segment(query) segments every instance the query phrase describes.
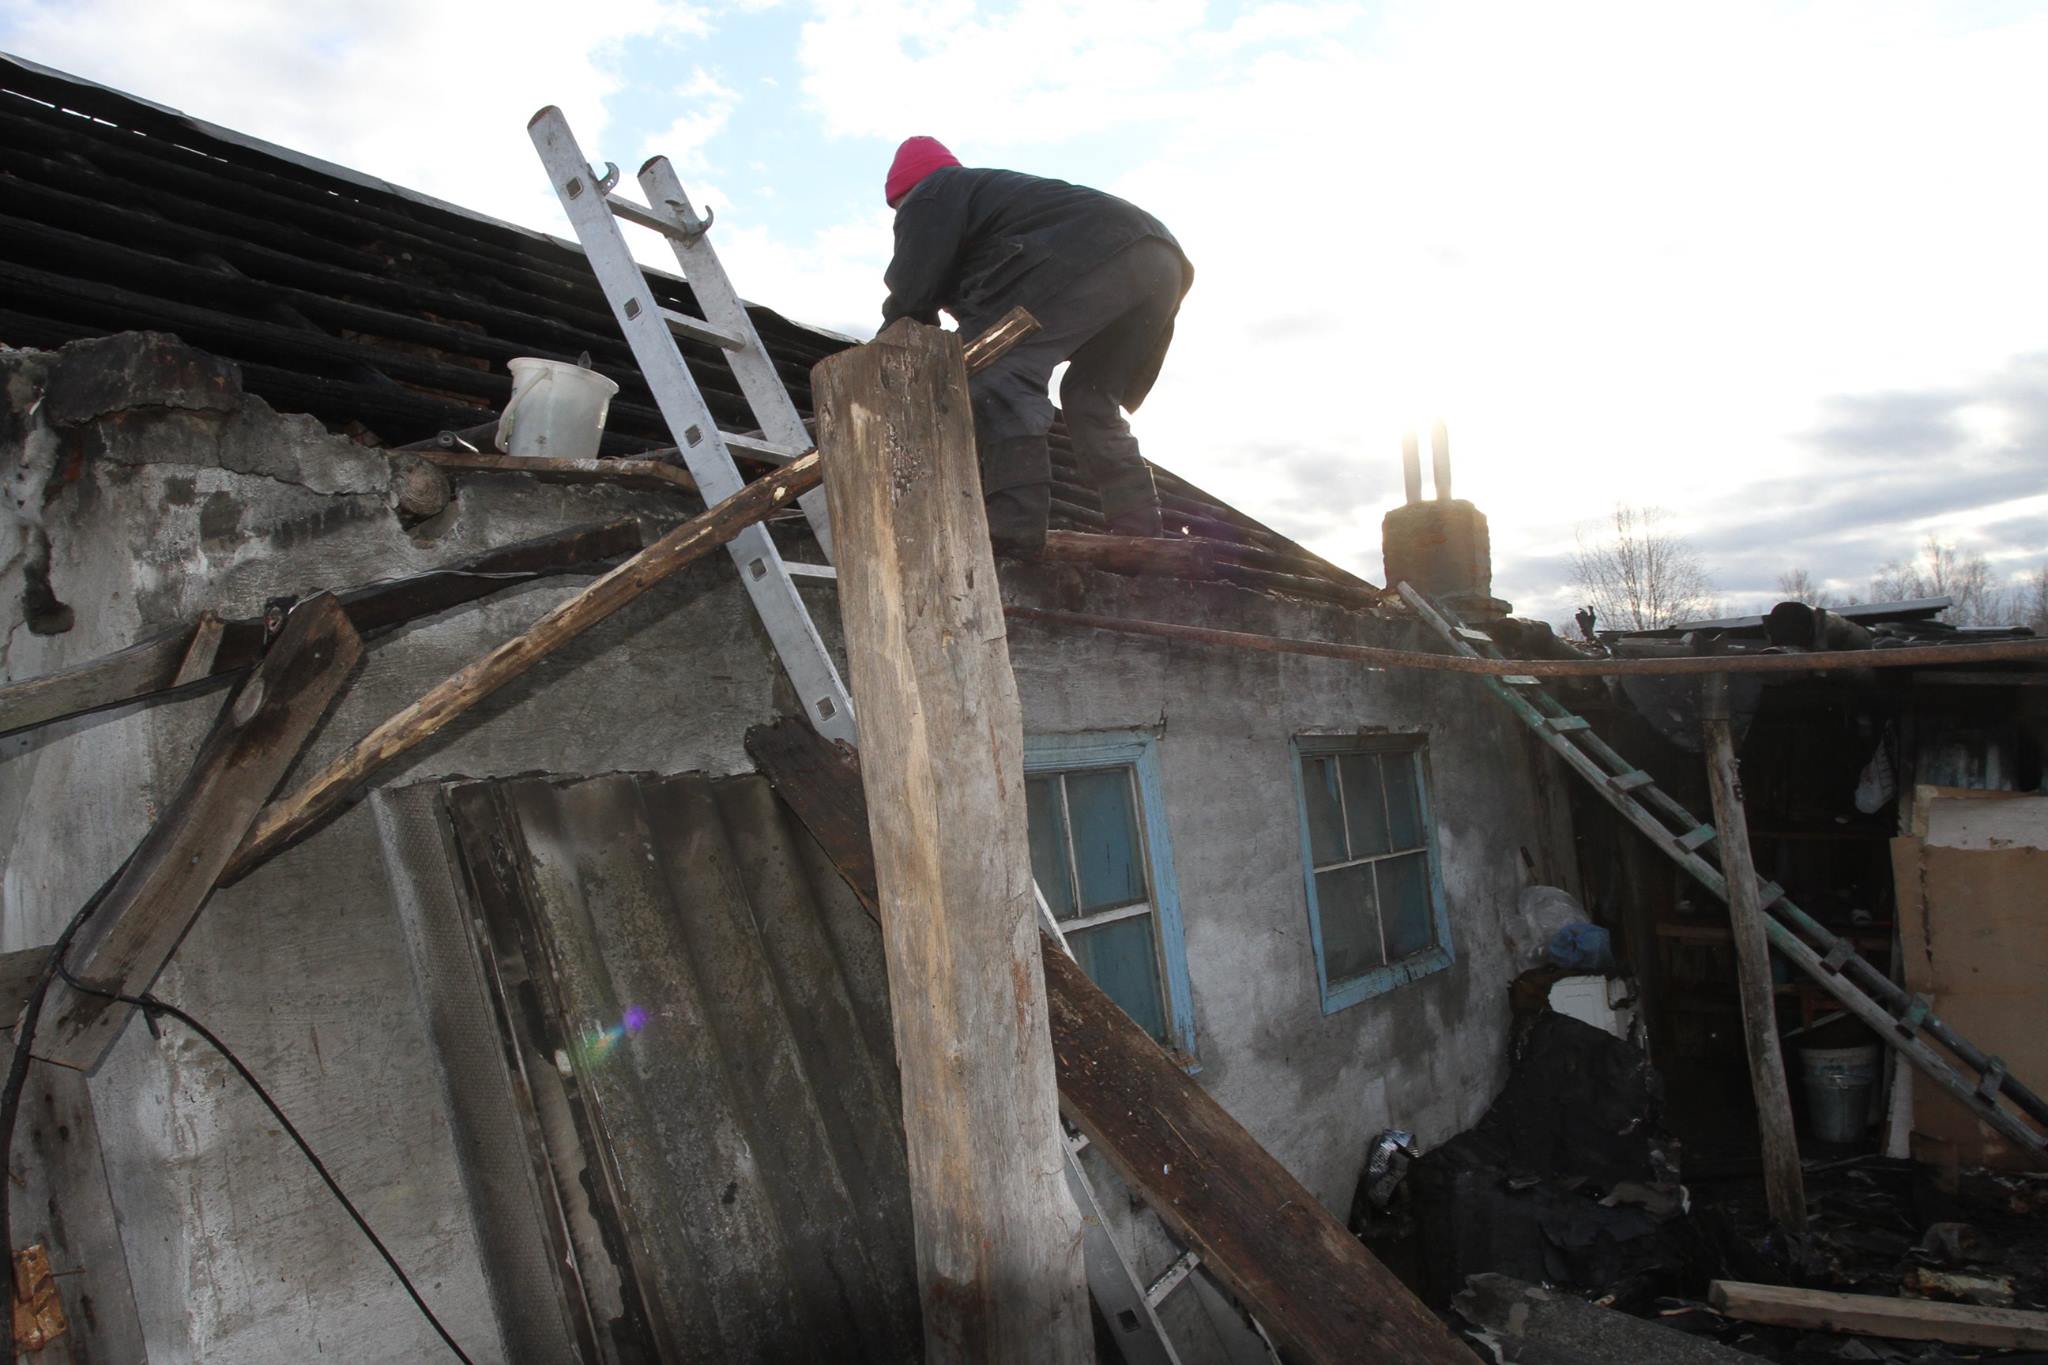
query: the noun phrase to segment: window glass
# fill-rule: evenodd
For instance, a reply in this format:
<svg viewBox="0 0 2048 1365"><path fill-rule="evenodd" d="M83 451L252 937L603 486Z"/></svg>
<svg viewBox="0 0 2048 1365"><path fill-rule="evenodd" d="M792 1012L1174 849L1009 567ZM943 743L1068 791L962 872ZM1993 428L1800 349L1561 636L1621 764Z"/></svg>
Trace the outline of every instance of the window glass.
<svg viewBox="0 0 2048 1365"><path fill-rule="evenodd" d="M1373 865L1378 871L1378 890L1385 928L1385 946L1388 959L1395 962L1433 947L1435 938L1432 906L1428 885L1427 853L1420 851L1387 859Z"/></svg>
<svg viewBox="0 0 2048 1365"><path fill-rule="evenodd" d="M1387 815L1391 834L1390 848L1401 850L1422 847L1425 841L1419 797L1415 781L1416 759L1412 753L1391 754L1383 755Z"/></svg>
<svg viewBox="0 0 2048 1365"><path fill-rule="evenodd" d="M1069 919L1077 914L1073 893L1064 816L1057 777L1029 778L1026 785L1030 850L1033 874L1056 919Z"/></svg>
<svg viewBox="0 0 2048 1365"><path fill-rule="evenodd" d="M1435 833L1428 820L1421 739L1395 736L1327 737L1303 735L1294 743L1301 789L1308 906L1325 1011L1340 1009L1449 965L1452 951L1442 922L1443 900L1435 858Z"/></svg>
<svg viewBox="0 0 2048 1365"><path fill-rule="evenodd" d="M1125 768L1072 772L1064 776L1082 915L1146 901L1147 893L1130 770Z"/></svg>
<svg viewBox="0 0 2048 1365"><path fill-rule="evenodd" d="M1167 1038L1152 915L1135 915L1097 927L1078 929L1067 937L1077 962L1095 983L1151 1036L1162 1041Z"/></svg>
<svg viewBox="0 0 2048 1365"><path fill-rule="evenodd" d="M1315 874L1317 900L1320 912L1325 968L1330 985L1350 980L1382 964L1377 907L1375 903L1373 869L1371 864L1354 864Z"/></svg>
<svg viewBox="0 0 2048 1365"><path fill-rule="evenodd" d="M1346 860L1347 854L1336 759L1330 756L1305 756L1302 761L1302 780L1313 862L1318 866Z"/></svg>
<svg viewBox="0 0 2048 1365"><path fill-rule="evenodd" d="M1372 754L1344 754L1338 760L1342 777L1347 825L1350 838L1349 853L1351 858L1375 856L1389 851L1386 810L1381 785L1379 756Z"/></svg>

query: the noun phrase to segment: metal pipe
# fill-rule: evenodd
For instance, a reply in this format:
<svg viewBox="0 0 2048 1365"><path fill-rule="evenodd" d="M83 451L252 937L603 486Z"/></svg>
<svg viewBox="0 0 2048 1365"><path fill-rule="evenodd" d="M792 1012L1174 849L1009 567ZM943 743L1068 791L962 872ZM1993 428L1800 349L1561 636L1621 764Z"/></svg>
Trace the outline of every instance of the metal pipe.
<svg viewBox="0 0 2048 1365"><path fill-rule="evenodd" d="M1413 505L1422 502L1422 482L1417 433L1411 430L1404 434L1402 446L1403 474L1406 504Z"/></svg>
<svg viewBox="0 0 2048 1365"><path fill-rule="evenodd" d="M1452 501L1452 485L1450 451L1446 423L1440 419L1433 423L1431 437L1433 480L1436 499L1440 501Z"/></svg>

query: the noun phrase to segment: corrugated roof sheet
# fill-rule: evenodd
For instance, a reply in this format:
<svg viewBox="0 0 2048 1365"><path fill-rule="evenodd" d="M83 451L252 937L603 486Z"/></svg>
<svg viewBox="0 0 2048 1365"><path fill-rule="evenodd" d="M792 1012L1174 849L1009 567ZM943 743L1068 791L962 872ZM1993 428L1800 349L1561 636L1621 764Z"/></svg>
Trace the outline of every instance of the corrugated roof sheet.
<svg viewBox="0 0 2048 1365"><path fill-rule="evenodd" d="M582 1253L618 1262L661 1358L698 1361L912 1361L922 1355L906 1168L879 932L822 854L758 775L716 780L694 774L478 782L452 788L447 802L480 912L500 946L516 941L528 988L523 1027L555 1031L550 1047L576 1113L583 1160L565 1158L562 1125L541 1123L556 1171L585 1171L605 1248Z"/></svg>

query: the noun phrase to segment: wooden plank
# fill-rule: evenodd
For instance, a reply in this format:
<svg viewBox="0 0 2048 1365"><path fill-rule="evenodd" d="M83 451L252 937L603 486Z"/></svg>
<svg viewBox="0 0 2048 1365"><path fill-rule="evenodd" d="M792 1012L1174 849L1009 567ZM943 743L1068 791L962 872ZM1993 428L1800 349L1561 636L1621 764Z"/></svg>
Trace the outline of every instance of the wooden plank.
<svg viewBox="0 0 2048 1365"><path fill-rule="evenodd" d="M210 611L203 611L193 628L187 648L171 684L173 689L191 685L211 676L225 632L225 620Z"/></svg>
<svg viewBox="0 0 2048 1365"><path fill-rule="evenodd" d="M548 481L575 483L625 483L631 485L655 485L695 493L698 485L685 469L662 461L630 458L586 459L514 456L495 453L418 449L404 452L450 471L520 474Z"/></svg>
<svg viewBox="0 0 2048 1365"><path fill-rule="evenodd" d="M1710 1285L1709 1302L1718 1312L1745 1322L1895 1339L1934 1341L1954 1345L2014 1349L2048 1349L2048 1313L1824 1291L1716 1280Z"/></svg>
<svg viewBox="0 0 2048 1365"><path fill-rule="evenodd" d="M45 1244L70 1320L71 1330L40 1353L25 1357L39 1365L86 1365L147 1360L147 1352L111 1190L107 1179L88 1077L66 1068L41 1068L24 1089L7 1177L12 1187L8 1207L11 1235L16 1246Z"/></svg>
<svg viewBox="0 0 2048 1365"><path fill-rule="evenodd" d="M204 671L195 667L209 616L192 626L181 626L123 650L42 677L0 686L0 736L147 698L166 696L244 672L262 656L265 628L260 616L223 622ZM593 565L639 549L644 542L637 521L629 518L540 537L473 556L421 574L360 586L338 596L354 628L366 637L534 579Z"/></svg>
<svg viewBox="0 0 2048 1365"><path fill-rule="evenodd" d="M901 320L865 346L822 361L812 372L853 698L859 718L898 1065L928 1362L1091 1362L1092 1329L1082 1263L1080 1215L1066 1189L1042 970L1034 948L1036 916L1024 806L1021 717L982 499L964 354L956 335Z"/></svg>
<svg viewBox="0 0 2048 1365"><path fill-rule="evenodd" d="M588 629L612 615L652 587L724 544L742 529L787 506L823 481L816 450L757 480L673 530L554 609L529 628L439 684L419 700L388 719L322 771L267 808L222 877L231 882L332 814L381 768L434 735L467 710ZM965 347L969 372L987 367L1039 327L1028 311L1018 307Z"/></svg>
<svg viewBox="0 0 2048 1365"><path fill-rule="evenodd" d="M4 1028L12 1031L48 959L49 947L45 945L0 954L0 1020L4 1020Z"/></svg>
<svg viewBox="0 0 2048 1365"><path fill-rule="evenodd" d="M545 614L538 622L430 689L424 696L386 720L320 772L266 808L222 877L234 880L334 812L381 768L432 737L465 712L589 629L618 612L653 587L722 546L738 532L788 504L821 481L820 461L815 451L757 481L677 527Z"/></svg>
<svg viewBox="0 0 2048 1365"><path fill-rule="evenodd" d="M1753 862L1730 717L1726 676L1714 675L1701 688L1708 782L1719 839L1720 866L1726 882L1747 1056L1760 1127L1767 1204L1774 1220L1797 1236L1805 1236L1807 1221L1802 1172L1787 1079L1781 1052L1764 909Z"/></svg>
<svg viewBox="0 0 2048 1365"><path fill-rule="evenodd" d="M1306 1363L1378 1359L1469 1363L1470 1357L1402 1284L1082 972L1050 937L1040 934L1062 1113L1082 1129L1178 1237L1199 1249L1211 1271L1224 1281L1282 1347ZM745 739L748 752L872 914L879 904L858 755L819 736L799 719L752 728ZM1176 1143L1175 1132L1202 1140ZM1159 1162L1162 1144L1174 1144Z"/></svg>
<svg viewBox="0 0 2048 1365"><path fill-rule="evenodd" d="M183 785L142 840L125 870L71 946L68 959L76 979L102 990L134 995L149 988L203 906L229 856L361 657L362 643L336 598L324 593L294 608L264 659L223 707ZM134 1009L58 982L45 1011L49 1024L33 1050L40 1059L89 1071L98 1066Z"/></svg>

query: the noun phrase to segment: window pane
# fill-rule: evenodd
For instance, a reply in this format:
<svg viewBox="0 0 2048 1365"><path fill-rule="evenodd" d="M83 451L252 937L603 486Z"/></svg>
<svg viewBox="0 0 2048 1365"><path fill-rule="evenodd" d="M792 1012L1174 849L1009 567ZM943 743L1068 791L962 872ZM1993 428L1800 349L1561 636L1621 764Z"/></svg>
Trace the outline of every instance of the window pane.
<svg viewBox="0 0 2048 1365"><path fill-rule="evenodd" d="M1373 856L1389 851L1386 814L1381 787L1378 756L1370 754L1347 754L1338 759L1342 774L1346 816L1350 837L1350 851L1353 858Z"/></svg>
<svg viewBox="0 0 2048 1365"><path fill-rule="evenodd" d="M1304 756L1301 761L1301 773L1311 847L1311 862L1317 866L1348 860L1339 798L1336 759L1331 756Z"/></svg>
<svg viewBox="0 0 2048 1365"><path fill-rule="evenodd" d="M1068 940L1079 965L1104 992L1152 1037L1165 1041L1166 1025L1162 1002L1151 914L1140 914L1103 926L1075 931Z"/></svg>
<svg viewBox="0 0 2048 1365"><path fill-rule="evenodd" d="M1385 920L1386 949L1389 961L1396 961L1426 950L1435 944L1434 920L1428 889L1427 853L1418 852L1377 862L1379 897Z"/></svg>
<svg viewBox="0 0 2048 1365"><path fill-rule="evenodd" d="M1383 964L1371 864L1363 864L1315 874L1316 892L1327 979L1332 988Z"/></svg>
<svg viewBox="0 0 2048 1365"><path fill-rule="evenodd" d="M1413 753L1394 753L1383 756L1387 809L1393 849L1421 848L1424 843L1420 805L1415 779L1416 759Z"/></svg>
<svg viewBox="0 0 2048 1365"><path fill-rule="evenodd" d="M1033 873L1056 919L1070 919L1078 913L1074 901L1064 825L1062 818L1058 777L1027 779L1027 803L1030 849Z"/></svg>
<svg viewBox="0 0 2048 1365"><path fill-rule="evenodd" d="M1146 901L1147 892L1129 768L1067 773L1065 783L1079 884L1080 910L1085 914Z"/></svg>

